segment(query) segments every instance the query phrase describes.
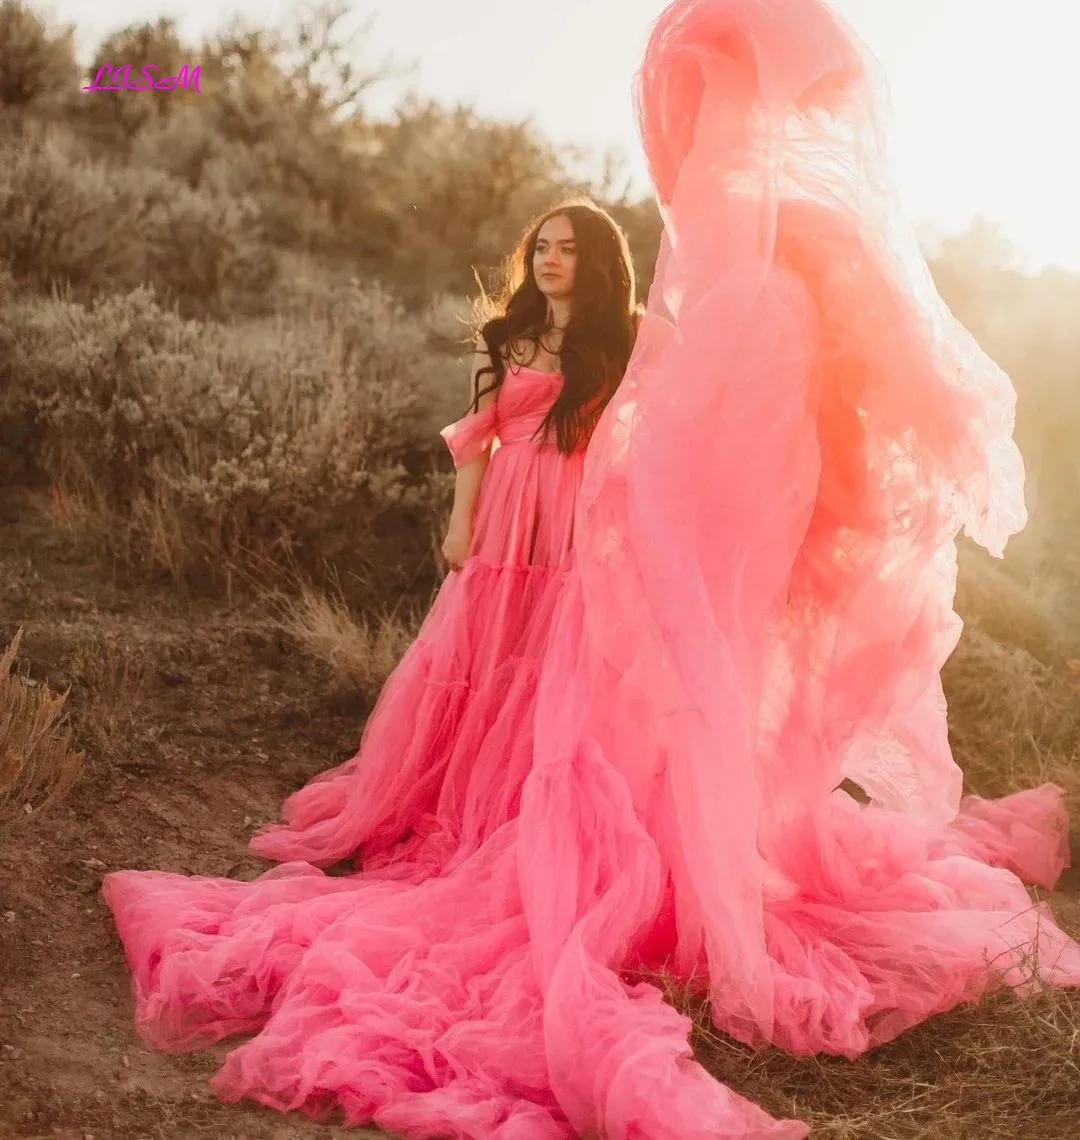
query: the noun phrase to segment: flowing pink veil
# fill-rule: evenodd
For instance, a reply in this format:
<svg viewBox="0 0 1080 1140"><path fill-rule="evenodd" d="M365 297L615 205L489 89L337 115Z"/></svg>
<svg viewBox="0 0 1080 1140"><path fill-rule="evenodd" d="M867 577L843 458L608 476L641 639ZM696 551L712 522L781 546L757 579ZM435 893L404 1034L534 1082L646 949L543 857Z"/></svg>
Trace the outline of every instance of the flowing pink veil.
<svg viewBox="0 0 1080 1140"><path fill-rule="evenodd" d="M960 529L996 554L1025 521L1022 462L1012 439L1014 390L940 300L892 187L881 127L882 103L873 62L841 20L820 0L675 0L656 23L635 85L641 133L665 229L646 314L625 379L591 440L575 521L575 574L562 607L540 684L533 771L523 797L518 854L554 1090L575 1124L623 1136L617 1110L646 1088L670 1106L701 1091L684 1042L686 1027L648 985L626 986L611 968L641 958L688 978L706 978L714 1021L742 1040L853 1054L986 987L988 952L1017 985L1020 959L1038 942L1050 977L1080 981L1078 952L1004 866L1053 882L1064 863L1060 790L1050 786L996 803L976 801L972 818L959 819L962 777L950 754L939 673L960 632L952 606ZM839 788L846 776L866 792L867 807ZM729 1135L700 1126L679 1135Z"/></svg>

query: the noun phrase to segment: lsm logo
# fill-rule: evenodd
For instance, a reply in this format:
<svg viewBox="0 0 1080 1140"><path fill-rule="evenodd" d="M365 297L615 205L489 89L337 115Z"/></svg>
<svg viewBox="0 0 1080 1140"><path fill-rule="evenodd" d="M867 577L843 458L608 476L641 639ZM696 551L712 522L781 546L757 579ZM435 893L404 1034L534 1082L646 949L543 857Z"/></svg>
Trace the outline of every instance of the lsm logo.
<svg viewBox="0 0 1080 1140"><path fill-rule="evenodd" d="M142 67L143 80L134 80L130 79L131 64L126 64L114 70L111 65L104 65L98 71L93 83L82 88L84 91L172 89L182 85L185 91L193 82L195 92L199 93L198 85L200 70L199 65L190 70L185 64L176 75L155 80L150 71L157 71L157 65L147 64Z"/></svg>

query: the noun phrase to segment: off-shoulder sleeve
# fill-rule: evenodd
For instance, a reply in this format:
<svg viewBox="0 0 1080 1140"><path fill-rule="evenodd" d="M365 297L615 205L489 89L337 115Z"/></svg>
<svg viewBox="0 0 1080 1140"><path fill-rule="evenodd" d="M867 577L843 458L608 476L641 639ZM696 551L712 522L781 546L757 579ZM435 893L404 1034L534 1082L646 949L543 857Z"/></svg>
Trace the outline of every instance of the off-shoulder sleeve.
<svg viewBox="0 0 1080 1140"><path fill-rule="evenodd" d="M481 409L470 413L442 429L440 433L450 450L455 468L458 469L475 459L496 438L497 430L496 404L493 402Z"/></svg>

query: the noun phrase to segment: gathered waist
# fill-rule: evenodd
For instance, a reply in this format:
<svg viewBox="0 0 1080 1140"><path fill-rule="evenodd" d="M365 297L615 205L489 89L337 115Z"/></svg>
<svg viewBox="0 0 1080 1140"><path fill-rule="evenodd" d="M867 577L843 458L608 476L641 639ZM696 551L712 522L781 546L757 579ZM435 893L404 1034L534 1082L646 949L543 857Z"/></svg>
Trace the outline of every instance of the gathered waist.
<svg viewBox="0 0 1080 1140"><path fill-rule="evenodd" d="M497 446L495 452L505 447L529 445L540 453L556 455L563 459L571 461L576 460L581 461L584 457L584 450L580 450L572 454L564 454L560 451L554 438L547 440L542 440L531 435L522 435L507 439L497 435Z"/></svg>
<svg viewBox="0 0 1080 1140"><path fill-rule="evenodd" d="M497 436L501 446L507 446L515 444L531 444L538 447L545 446L555 446L554 441L544 441L536 435L537 427L532 429L509 435L505 435L500 431Z"/></svg>
<svg viewBox="0 0 1080 1140"><path fill-rule="evenodd" d="M531 444L538 447L544 446L541 440L530 435L526 435L507 438L501 435L497 437L500 446L507 446L525 444Z"/></svg>

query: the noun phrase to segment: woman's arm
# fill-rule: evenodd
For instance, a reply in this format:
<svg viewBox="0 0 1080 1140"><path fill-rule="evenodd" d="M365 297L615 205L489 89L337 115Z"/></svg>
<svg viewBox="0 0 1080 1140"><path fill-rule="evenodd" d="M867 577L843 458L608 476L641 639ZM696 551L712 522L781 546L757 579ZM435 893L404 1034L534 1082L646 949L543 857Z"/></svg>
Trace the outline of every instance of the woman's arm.
<svg viewBox="0 0 1080 1140"><path fill-rule="evenodd" d="M491 454L491 446L487 445L474 459L457 468L456 473L454 497L443 553L454 570L460 569L470 545L473 518L482 482ZM469 390L470 402L474 399L481 383L480 370L490 365L491 361L484 338L480 335L471 360ZM495 401L498 392L492 391L480 396L477 411L482 411ZM482 379L490 382L490 373Z"/></svg>

